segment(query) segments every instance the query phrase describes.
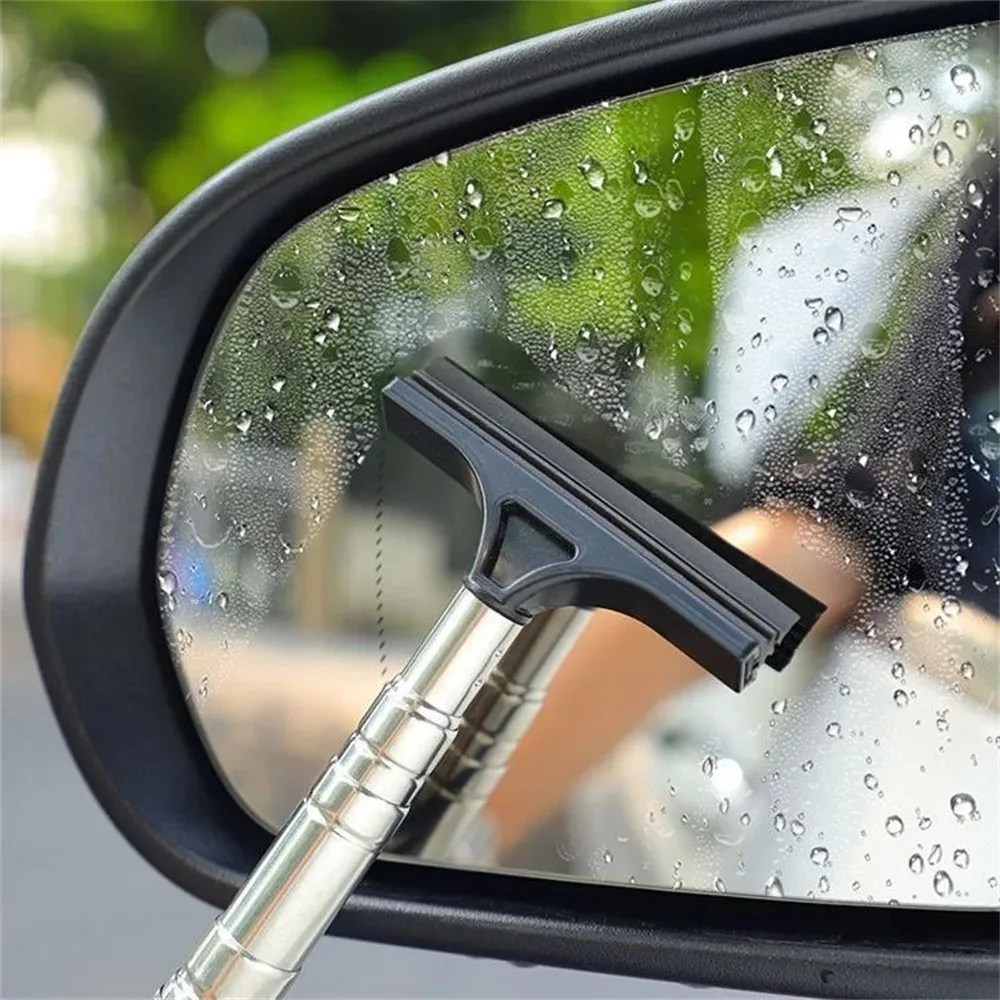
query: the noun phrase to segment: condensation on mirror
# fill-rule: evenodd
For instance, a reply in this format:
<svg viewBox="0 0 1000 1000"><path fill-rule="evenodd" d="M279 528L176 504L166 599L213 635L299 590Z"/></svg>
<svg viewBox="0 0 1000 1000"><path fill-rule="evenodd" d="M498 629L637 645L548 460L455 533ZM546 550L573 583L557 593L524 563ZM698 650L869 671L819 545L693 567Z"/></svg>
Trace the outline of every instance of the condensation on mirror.
<svg viewBox="0 0 1000 1000"><path fill-rule="evenodd" d="M474 504L457 486L381 431L379 389L438 343L479 374L514 365L503 344L523 347L546 379L566 389L621 435L618 467L817 595L830 607L820 627L782 674L767 669L745 693L736 696L635 623L596 611L549 680L546 700L502 776L446 837L430 809L412 817L397 849L448 862L672 889L881 903L990 907L998 904L998 528L997 26L989 25L898 39L716 76L536 124L393 174L317 213L262 258L222 323L189 409L163 517L158 583L166 630L194 714L222 774L249 810L276 828L442 610L469 565L480 522ZM522 374L543 416L544 386ZM585 447L592 427L570 429Z"/></svg>

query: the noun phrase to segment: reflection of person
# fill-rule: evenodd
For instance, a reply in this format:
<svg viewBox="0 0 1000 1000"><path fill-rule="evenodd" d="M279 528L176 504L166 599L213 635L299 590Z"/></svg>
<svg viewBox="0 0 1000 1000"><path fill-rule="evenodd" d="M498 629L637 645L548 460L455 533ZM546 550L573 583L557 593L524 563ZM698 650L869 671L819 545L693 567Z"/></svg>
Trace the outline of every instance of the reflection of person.
<svg viewBox="0 0 1000 1000"><path fill-rule="evenodd" d="M939 305L921 316L884 364L871 371L850 402L858 407L856 426L843 430L824 455L826 483L804 482L793 473L794 441L770 442L764 464L789 471L787 490L778 485L779 507L769 504L774 488L751 491L751 506L715 526L723 537L821 599L829 607L814 634L828 634L846 622L863 601L866 616L907 590L938 591L935 607L948 595L964 602L969 610L958 623L957 644L996 646L997 550L995 515L998 449L983 446L983 427L996 438L997 369L995 356L997 311L996 260L985 259L996 243L996 207L970 223L972 237L956 262L941 265L957 275L964 337L957 378L943 345L950 332ZM499 857L560 808L582 775L601 761L665 699L705 675L700 668L640 624L610 613L598 612L551 684L544 707L521 743L486 810ZM856 468L858 454L870 454L879 460L889 486L875 483ZM841 495L829 496L819 518L811 509L834 481ZM940 429L954 423L962 439L958 448ZM883 421L895 407L897 427L887 431ZM881 512L869 505L867 491L881 498ZM842 375L851 365L846 355L840 362ZM994 185L986 208L995 203Z"/></svg>

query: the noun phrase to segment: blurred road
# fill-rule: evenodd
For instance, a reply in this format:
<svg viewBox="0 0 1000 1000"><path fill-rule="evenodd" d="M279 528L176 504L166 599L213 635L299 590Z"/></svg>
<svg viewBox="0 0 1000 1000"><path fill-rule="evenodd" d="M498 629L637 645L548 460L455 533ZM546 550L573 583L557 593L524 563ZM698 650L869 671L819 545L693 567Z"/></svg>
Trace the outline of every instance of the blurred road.
<svg viewBox="0 0 1000 1000"><path fill-rule="evenodd" d="M211 909L181 892L152 870L120 837L89 794L62 742L40 683L24 625L18 583L23 527L32 470L4 445L0 476L3 518L0 539L0 617L2 688L2 943L0 995L5 998L146 998L184 957L212 916ZM367 997L661 997L740 997L746 994L539 968L519 969L504 963L329 938L317 947L291 995L298 998Z"/></svg>

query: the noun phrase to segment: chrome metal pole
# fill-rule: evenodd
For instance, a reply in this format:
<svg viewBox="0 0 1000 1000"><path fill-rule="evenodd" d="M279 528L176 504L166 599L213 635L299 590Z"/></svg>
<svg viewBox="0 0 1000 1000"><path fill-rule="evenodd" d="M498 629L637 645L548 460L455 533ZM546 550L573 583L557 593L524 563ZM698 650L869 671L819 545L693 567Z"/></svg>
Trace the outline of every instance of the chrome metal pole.
<svg viewBox="0 0 1000 1000"><path fill-rule="evenodd" d="M491 860L493 837L483 808L506 771L509 760L542 705L550 682L591 618L592 611L567 607L540 614L524 627L476 695L465 714L459 732L417 798L404 831L403 852L432 860L483 863ZM415 823L412 837L407 833Z"/></svg>
<svg viewBox="0 0 1000 1000"><path fill-rule="evenodd" d="M289 989L306 955L325 930L405 816L415 796L458 732L463 712L522 628L488 607L463 587L403 670L387 684L343 748L298 807L227 910L218 917L189 959L156 994L157 1000L276 1000Z"/></svg>

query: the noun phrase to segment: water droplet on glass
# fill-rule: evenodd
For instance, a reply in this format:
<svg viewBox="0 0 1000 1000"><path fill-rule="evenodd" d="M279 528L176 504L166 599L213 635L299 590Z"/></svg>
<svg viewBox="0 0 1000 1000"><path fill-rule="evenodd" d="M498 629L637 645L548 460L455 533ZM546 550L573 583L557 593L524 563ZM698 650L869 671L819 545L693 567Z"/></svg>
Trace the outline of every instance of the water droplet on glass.
<svg viewBox="0 0 1000 1000"><path fill-rule="evenodd" d="M301 279L297 270L291 266L285 265L276 269L271 279L270 297L272 302L281 309L287 310L295 307L300 301L302 288Z"/></svg>
<svg viewBox="0 0 1000 1000"><path fill-rule="evenodd" d="M479 209L482 205L484 196L482 188L479 182L475 179L469 179L466 183L464 190L465 199L469 206L475 209Z"/></svg>
<svg viewBox="0 0 1000 1000"><path fill-rule="evenodd" d="M778 832L782 832L786 827L786 821L785 817L782 813L778 813L774 816L773 823L774 829Z"/></svg>
<svg viewBox="0 0 1000 1000"><path fill-rule="evenodd" d="M776 407L772 404L768 404L764 407L763 416L767 422L772 422L776 419L777 415Z"/></svg>
<svg viewBox="0 0 1000 1000"><path fill-rule="evenodd" d="M962 848L957 848L953 854L953 861L956 866L961 869L965 869L969 866L970 858L968 851Z"/></svg>
<svg viewBox="0 0 1000 1000"><path fill-rule="evenodd" d="M909 129L908 134L909 139L912 144L917 145L921 144L924 139L924 130L920 125L916 124Z"/></svg>
<svg viewBox="0 0 1000 1000"><path fill-rule="evenodd" d="M275 393L280 394L287 382L286 378L282 376L278 376L272 380L271 387Z"/></svg>
<svg viewBox="0 0 1000 1000"><path fill-rule="evenodd" d="M935 873L933 880L933 887L936 894L941 897L948 897L952 892L954 887L951 877L947 872L942 870Z"/></svg>
<svg viewBox="0 0 1000 1000"><path fill-rule="evenodd" d="M576 354L584 363L591 364L597 361L600 356L602 344L602 338L596 329L589 324L583 324L578 331L576 345Z"/></svg>
<svg viewBox="0 0 1000 1000"><path fill-rule="evenodd" d="M745 812L740 815L739 820L740 824L745 827L751 825L751 817L749 813Z"/></svg>
<svg viewBox="0 0 1000 1000"><path fill-rule="evenodd" d="M715 758L710 755L703 759L701 769L703 774L709 777L711 777L715 769Z"/></svg>
<svg viewBox="0 0 1000 1000"><path fill-rule="evenodd" d="M895 170L890 170L886 176L887 181L891 187L898 187L900 184L902 179L900 173Z"/></svg>
<svg viewBox="0 0 1000 1000"><path fill-rule="evenodd" d="M868 360L880 360L885 357L889 350L891 338L888 329L878 324L870 324L865 327L865 341L862 347L862 352Z"/></svg>
<svg viewBox="0 0 1000 1000"><path fill-rule="evenodd" d="M336 206L336 214L340 220L351 223L355 222L361 217L361 211L360 207L353 205L346 204Z"/></svg>
<svg viewBox="0 0 1000 1000"><path fill-rule="evenodd" d="M405 242L398 236L393 236L388 240L386 255L386 263L391 276L398 279L403 277L409 272L412 262L410 252Z"/></svg>
<svg viewBox="0 0 1000 1000"><path fill-rule="evenodd" d="M668 207L673 211L679 211L684 207L685 201L685 195L680 182L675 179L669 179L664 187L664 196Z"/></svg>
<svg viewBox="0 0 1000 1000"><path fill-rule="evenodd" d="M611 864L614 860L613 854L609 849L605 849L602 855L602 858L605 864Z"/></svg>
<svg viewBox="0 0 1000 1000"><path fill-rule="evenodd" d="M975 799L969 793L961 792L953 795L950 800L950 807L954 816L963 822L973 817L977 809L977 805Z"/></svg>
<svg viewBox="0 0 1000 1000"><path fill-rule="evenodd" d="M587 184L595 191L599 191L603 189L606 181L606 172L602 164L594 158L586 155L579 163L579 168Z"/></svg>
<svg viewBox="0 0 1000 1000"><path fill-rule="evenodd" d="M968 138L970 131L969 123L963 119L957 119L953 125L953 131L956 137L960 139L964 139Z"/></svg>
<svg viewBox="0 0 1000 1000"><path fill-rule="evenodd" d="M985 192L983 186L979 181L974 179L968 182L966 189L966 199L969 205L975 208L981 208L984 203L985 197Z"/></svg>
<svg viewBox="0 0 1000 1000"><path fill-rule="evenodd" d="M664 283L661 269L656 265L649 265L644 271L640 282L643 290L651 297L656 297L660 295L662 291Z"/></svg>
<svg viewBox="0 0 1000 1000"><path fill-rule="evenodd" d="M975 674L975 666L969 661L965 661L961 663L959 670L960 675L963 679L970 680L974 678Z"/></svg>
<svg viewBox="0 0 1000 1000"><path fill-rule="evenodd" d="M753 193L758 193L766 186L768 178L768 169L767 164L763 157L754 156L749 158L744 164L740 179L741 187Z"/></svg>
<svg viewBox="0 0 1000 1000"><path fill-rule="evenodd" d="M933 865L938 863L941 859L943 854L942 845L939 843L932 846L932 848L928 856L928 862Z"/></svg>
<svg viewBox="0 0 1000 1000"><path fill-rule="evenodd" d="M842 725L838 722L835 721L828 724L825 731L827 735L833 738L839 738L842 733Z"/></svg>
<svg viewBox="0 0 1000 1000"><path fill-rule="evenodd" d="M852 223L856 222L862 218L864 214L864 210L859 206L844 206L837 209L837 215L839 220Z"/></svg>
<svg viewBox="0 0 1000 1000"><path fill-rule="evenodd" d="M724 815L728 813L730 806L730 800L724 797L719 801L718 808L719 812Z"/></svg>
<svg viewBox="0 0 1000 1000"><path fill-rule="evenodd" d="M829 330L834 333L838 333L843 329L844 319L842 311L836 307L830 307L825 311L824 318L824 323Z"/></svg>
<svg viewBox="0 0 1000 1000"><path fill-rule="evenodd" d="M837 282L844 283L849 280L849 272L845 268L836 269L834 276Z"/></svg>
<svg viewBox="0 0 1000 1000"><path fill-rule="evenodd" d="M909 859L908 864L909 870L914 874L921 874L924 870L925 865L923 857L918 853L914 853Z"/></svg>
<svg viewBox="0 0 1000 1000"><path fill-rule="evenodd" d="M819 345L825 345L829 340L829 331L824 327L817 327L813 332L812 336L815 343Z"/></svg>
<svg viewBox="0 0 1000 1000"><path fill-rule="evenodd" d="M825 893L829 892L830 886L830 882L828 876L824 875L821 875L818 881L818 888L821 893Z"/></svg>
<svg viewBox="0 0 1000 1000"><path fill-rule="evenodd" d="M694 132L696 121L696 116L694 108L687 107L680 110L675 117L674 122L674 138L680 142L685 142L690 140Z"/></svg>
<svg viewBox="0 0 1000 1000"><path fill-rule="evenodd" d="M274 407L269 404L265 404L262 412L265 420L269 423L273 422L276 416L277 412Z"/></svg>
<svg viewBox="0 0 1000 1000"><path fill-rule="evenodd" d="M902 90L897 87L891 87L886 91L885 98L887 103L893 107L897 107L903 103L904 97Z"/></svg>
<svg viewBox="0 0 1000 1000"><path fill-rule="evenodd" d="M209 680L207 676L203 676L199 682L198 693L199 698L203 700L208 697L209 691Z"/></svg>
<svg viewBox="0 0 1000 1000"><path fill-rule="evenodd" d="M809 857L812 863L818 866L825 865L829 859L829 851L824 847L818 846L811 849Z"/></svg>
<svg viewBox="0 0 1000 1000"><path fill-rule="evenodd" d="M767 881L764 886L764 892L765 896L774 897L784 897L784 891L782 883L777 875L772 875Z"/></svg>
<svg viewBox="0 0 1000 1000"><path fill-rule="evenodd" d="M167 570L158 575L158 582L160 591L167 597L171 597L176 593L178 582L175 574L171 571Z"/></svg>
<svg viewBox="0 0 1000 1000"><path fill-rule="evenodd" d="M735 417L735 424L737 429L742 436L746 437L755 425L756 419L753 409L744 409Z"/></svg>
<svg viewBox="0 0 1000 1000"><path fill-rule="evenodd" d="M542 216L547 219L557 219L561 218L565 210L565 203L559 198L547 198L542 204L541 211Z"/></svg>
<svg viewBox="0 0 1000 1000"><path fill-rule="evenodd" d="M791 833L797 838L799 838L804 835L805 829L804 823L798 819L792 819L790 826Z"/></svg>
<svg viewBox="0 0 1000 1000"><path fill-rule="evenodd" d="M662 200L654 190L640 192L636 195L633 205L635 213L642 218L646 219L650 219L654 218L660 214L662 210L663 204Z"/></svg>
<svg viewBox="0 0 1000 1000"><path fill-rule="evenodd" d="M941 608L942 612L948 617L952 618L957 616L961 613L962 607L960 602L955 597L947 597L942 601Z"/></svg>
<svg viewBox="0 0 1000 1000"><path fill-rule="evenodd" d="M250 429L253 421L252 415L248 410L244 410L239 413L235 422L235 425L241 434L246 435Z"/></svg>
<svg viewBox="0 0 1000 1000"><path fill-rule="evenodd" d="M714 887L717 892L721 893L725 893L727 890L726 886L724 882L721 878L716 878L714 882Z"/></svg>
<svg viewBox="0 0 1000 1000"><path fill-rule="evenodd" d="M873 773L866 773L863 780L865 787L870 790L874 790L878 788L878 779Z"/></svg>
<svg viewBox="0 0 1000 1000"><path fill-rule="evenodd" d="M789 379L787 375L779 373L771 377L770 384L773 392L777 394L783 391L788 384Z"/></svg>
<svg viewBox="0 0 1000 1000"><path fill-rule="evenodd" d="M815 765L813 759L808 759L801 764L801 770L806 773L808 773L812 771Z"/></svg>
<svg viewBox="0 0 1000 1000"><path fill-rule="evenodd" d="M784 167L780 154L776 147L772 147L768 152L766 158L768 172L771 177L777 179L781 179L783 175Z"/></svg>
<svg viewBox="0 0 1000 1000"><path fill-rule="evenodd" d="M905 690L898 689L894 692L893 699L897 707L906 707L909 702L909 698Z"/></svg>
<svg viewBox="0 0 1000 1000"><path fill-rule="evenodd" d="M933 148L933 158L935 163L940 167L949 167L953 162L954 157L950 147L945 141L938 141Z"/></svg>
<svg viewBox="0 0 1000 1000"><path fill-rule="evenodd" d="M904 821L897 815L890 815L885 822L885 828L888 834L893 837L899 837L904 831Z"/></svg>
<svg viewBox="0 0 1000 1000"><path fill-rule="evenodd" d="M216 603L220 610L225 611L229 605L229 598L227 592L220 591L216 596Z"/></svg>
<svg viewBox="0 0 1000 1000"><path fill-rule="evenodd" d="M950 72L950 77L953 84L960 93L964 93L970 90L977 88L978 84L976 73L972 67L966 64L958 64L953 66Z"/></svg>
<svg viewBox="0 0 1000 1000"><path fill-rule="evenodd" d="M450 155L448 151L444 151L435 155L433 159L436 164L443 167L448 166L450 159Z"/></svg>

